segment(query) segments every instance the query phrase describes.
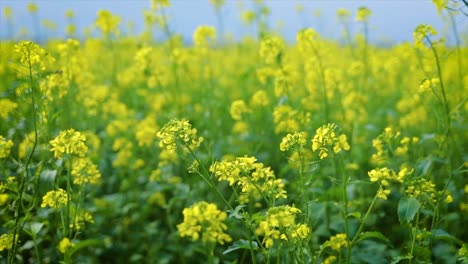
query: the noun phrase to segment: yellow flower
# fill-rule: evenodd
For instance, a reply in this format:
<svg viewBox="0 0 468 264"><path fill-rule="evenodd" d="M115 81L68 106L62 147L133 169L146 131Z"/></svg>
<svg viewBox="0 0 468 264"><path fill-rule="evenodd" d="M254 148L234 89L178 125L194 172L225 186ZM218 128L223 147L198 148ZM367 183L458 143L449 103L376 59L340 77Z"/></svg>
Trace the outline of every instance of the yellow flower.
<svg viewBox="0 0 468 264"><path fill-rule="evenodd" d="M302 211L292 206L286 205L282 206L272 207L268 210L264 219L260 221L256 230L256 234L263 237L263 243L268 249L274 245L274 241L296 241L305 239L310 234L310 230L308 226L304 224L297 224L294 216L298 214Z"/></svg>
<svg viewBox="0 0 468 264"><path fill-rule="evenodd" d="M344 248L348 246L349 244L349 242L347 238L347 235L343 233L341 233L331 237L330 238L327 242L325 242L324 246L329 247L336 251L338 251L342 248Z"/></svg>
<svg viewBox="0 0 468 264"><path fill-rule="evenodd" d="M209 0L210 4L212 4L215 8L219 8L223 6L225 4L225 0Z"/></svg>
<svg viewBox="0 0 468 264"><path fill-rule="evenodd" d="M250 111L247 106L243 100L237 100L233 101L230 108L230 112L231 116L234 120L238 121L242 120L242 115L245 113L250 112Z"/></svg>
<svg viewBox="0 0 468 264"><path fill-rule="evenodd" d="M59 243L58 247L57 247L60 252L64 254L70 249L74 247L76 245L67 238L63 238Z"/></svg>
<svg viewBox="0 0 468 264"><path fill-rule="evenodd" d="M315 153L315 151L319 150L319 155L320 159L326 158L329 154L329 147L333 147L333 152L338 153L342 150L349 150L350 148L349 144L348 144L346 135L344 134L337 135L337 126L334 124L327 124L317 129L316 134L312 140L312 149Z"/></svg>
<svg viewBox="0 0 468 264"><path fill-rule="evenodd" d="M66 191L60 188L58 190L54 191L50 191L46 193L43 197L43 200L41 206L42 208L47 207L51 207L57 209L62 207L68 203L69 196L66 192Z"/></svg>
<svg viewBox="0 0 468 264"><path fill-rule="evenodd" d="M0 237L0 252L4 250L10 250L13 244L13 234L2 234ZM18 236L16 236L16 240L18 240Z"/></svg>
<svg viewBox="0 0 468 264"><path fill-rule="evenodd" d="M76 158L78 159L73 159L72 164L72 169L71 173L73 177L73 183L80 185L87 183L92 184L98 184L101 178L101 174L98 169L96 165L92 163L92 161L88 158Z"/></svg>
<svg viewBox="0 0 468 264"><path fill-rule="evenodd" d="M189 237L193 240L201 240L202 242L213 243L218 243L222 245L226 242L231 242L232 238L224 232L227 230L227 225L223 222L226 220L227 216L226 212L220 211L215 204L209 203L203 201L195 204L190 207L183 210L184 221L180 224L176 226L181 237Z"/></svg>
<svg viewBox="0 0 468 264"><path fill-rule="evenodd" d="M12 17L12 8L8 6L5 6L3 10L4 17L8 20L10 20Z"/></svg>
<svg viewBox="0 0 468 264"><path fill-rule="evenodd" d="M2 136L0 134L0 159L3 158L5 158L9 156L11 149L11 148L14 144L12 140L8 140Z"/></svg>
<svg viewBox="0 0 468 264"><path fill-rule="evenodd" d="M3 193L5 194L0 194L0 206L1 206L5 205L8 201L9 197L8 194Z"/></svg>
<svg viewBox="0 0 468 264"><path fill-rule="evenodd" d="M193 34L193 41L196 47L207 47L210 43L214 43L216 39L216 30L214 27L206 25L202 25L198 27L197 28Z"/></svg>
<svg viewBox="0 0 468 264"><path fill-rule="evenodd" d="M33 14L37 13L38 11L38 7L35 3L31 2L27 5L27 8L28 12L32 13Z"/></svg>
<svg viewBox="0 0 468 264"><path fill-rule="evenodd" d="M51 147L50 151L54 152L54 156L59 159L62 158L63 154L74 154L80 157L84 157L88 149L88 148L85 144L86 138L83 134L73 129L69 129L65 131L61 131L59 135L54 139L50 141Z"/></svg>
<svg viewBox="0 0 468 264"><path fill-rule="evenodd" d="M358 11L357 12L356 21L360 21L367 22L369 17L371 16L371 10L366 7L359 7Z"/></svg>
<svg viewBox="0 0 468 264"><path fill-rule="evenodd" d="M119 33L119 31L118 27L120 23L121 19L119 16L114 16L110 11L106 10L99 10L97 19L95 21L96 26L106 35L110 34L111 33Z"/></svg>
<svg viewBox="0 0 468 264"><path fill-rule="evenodd" d="M304 132L297 132L293 134L288 134L284 137L283 137L281 142L280 145L280 150L282 151L286 151L292 149L299 149L306 145L306 133Z"/></svg>
<svg viewBox="0 0 468 264"><path fill-rule="evenodd" d="M192 150L193 150L199 146L203 140L203 137L197 137L197 129L193 128L192 127L188 120L181 120L173 119L166 124L157 134L157 136L160 140L159 145L162 148L167 150L174 151L177 147L177 142L182 143L183 147Z"/></svg>
<svg viewBox="0 0 468 264"><path fill-rule="evenodd" d="M259 54L266 64L270 64L274 63L278 60L280 55L281 55L285 48L285 46L284 42L281 38L277 37L268 37L264 39L263 39L260 44Z"/></svg>

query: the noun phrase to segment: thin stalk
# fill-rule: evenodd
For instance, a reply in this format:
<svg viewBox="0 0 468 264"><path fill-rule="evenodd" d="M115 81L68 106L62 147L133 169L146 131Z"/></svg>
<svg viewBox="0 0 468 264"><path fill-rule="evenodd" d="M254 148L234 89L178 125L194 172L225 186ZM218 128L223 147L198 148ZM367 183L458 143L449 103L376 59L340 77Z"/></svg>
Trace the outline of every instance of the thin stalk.
<svg viewBox="0 0 468 264"><path fill-rule="evenodd" d="M364 226L370 213L372 210L376 202L377 198L377 194L376 194L373 199L363 219L362 220L360 225L356 233L351 242L350 247L352 247L356 242L358 238L360 233L361 233Z"/></svg>
<svg viewBox="0 0 468 264"><path fill-rule="evenodd" d="M17 205L15 213L15 226L13 230L13 237L12 248L11 252L8 257L8 263L10 264L14 263L14 259L16 254L17 242L17 238L21 232L23 226L20 222L20 209L22 208L23 198L24 191L26 182L31 176L28 168L31 162L32 158L37 146L38 134L37 127L36 110L35 106L36 104L34 94L35 91L32 71L31 54L29 49L27 49L28 54L28 62L29 82L31 90L32 117L33 121L34 133L34 138L35 138L31 152L29 154L25 164L25 174L21 180L19 191L18 205Z"/></svg>
<svg viewBox="0 0 468 264"><path fill-rule="evenodd" d="M324 106L325 114L325 123L329 123L329 105L328 98L326 92L327 89L326 84L325 76L324 72L324 68L322 60L316 48L312 46L312 50L318 61L319 67L320 76L322 84L322 93Z"/></svg>

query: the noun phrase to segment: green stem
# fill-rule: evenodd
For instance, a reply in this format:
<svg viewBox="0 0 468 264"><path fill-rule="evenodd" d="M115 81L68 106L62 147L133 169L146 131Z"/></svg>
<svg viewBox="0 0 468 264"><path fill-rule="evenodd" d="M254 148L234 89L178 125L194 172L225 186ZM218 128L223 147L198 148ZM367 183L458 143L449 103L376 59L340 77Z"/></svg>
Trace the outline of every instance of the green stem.
<svg viewBox="0 0 468 264"><path fill-rule="evenodd" d="M306 194L305 187L304 177L303 172L303 162L304 164L302 152L300 148L299 147L298 152L300 162L299 173L301 188L303 202L303 206L305 206L305 221L308 225L309 219L309 213L308 198Z"/></svg>
<svg viewBox="0 0 468 264"><path fill-rule="evenodd" d="M356 233L351 242L350 248L351 247L356 243L356 242L359 237L360 232L361 233L364 226L366 222L368 217L374 206L378 197L377 198L377 194L376 194L373 199L361 223Z"/></svg>
<svg viewBox="0 0 468 264"><path fill-rule="evenodd" d="M19 195L18 202L15 213L15 223L13 231L13 239L12 248L8 255L8 263L10 264L14 263L16 253L17 245L17 238L22 230L22 224L20 224L20 211L22 207L23 200L23 196L26 182L31 176L28 169L32 159L34 153L37 146L38 134L37 127L36 110L35 106L36 104L34 94L35 90L32 70L33 66L31 62L31 52L28 46L27 52L28 62L29 82L31 90L32 117L33 121L34 133L34 138L33 147L27 158L25 165L25 175L22 177L19 190ZM32 43L30 41L30 46Z"/></svg>

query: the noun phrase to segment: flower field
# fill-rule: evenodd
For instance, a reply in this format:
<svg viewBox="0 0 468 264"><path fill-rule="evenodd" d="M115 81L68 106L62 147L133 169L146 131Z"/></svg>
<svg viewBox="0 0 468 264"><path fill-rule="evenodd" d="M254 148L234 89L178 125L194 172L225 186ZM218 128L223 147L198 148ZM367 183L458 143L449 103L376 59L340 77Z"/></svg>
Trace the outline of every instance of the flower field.
<svg viewBox="0 0 468 264"><path fill-rule="evenodd" d="M337 13L346 41L340 42L323 38L312 27L298 31L294 42L288 42L265 25L268 4L255 0L256 9L241 14L247 25L258 29L258 38L246 38L237 42L224 40L214 26L200 25L193 34L192 44L185 43L172 29L164 11L169 1L154 0L152 7L145 11L145 31L140 35L127 35L120 32L121 18L105 10L98 12L94 26L99 34L78 39L72 13L68 13L67 38L43 42L2 40L0 47L0 263L425 263L468 263L468 71L467 35L453 24L450 31L455 42L449 45L430 25L420 25L411 33L413 41L383 48L369 43L368 29L371 10L364 7L352 12L340 8ZM449 22L467 15L454 9L452 1L434 1L435 7ZM352 22L363 30L355 36L346 30ZM164 32L166 41L154 41L154 31ZM212 1L214 11L219 11L225 1ZM3 10L6 20L14 18L9 8ZM30 5L29 10L33 17L38 6ZM457 9L468 8L461 1Z"/></svg>

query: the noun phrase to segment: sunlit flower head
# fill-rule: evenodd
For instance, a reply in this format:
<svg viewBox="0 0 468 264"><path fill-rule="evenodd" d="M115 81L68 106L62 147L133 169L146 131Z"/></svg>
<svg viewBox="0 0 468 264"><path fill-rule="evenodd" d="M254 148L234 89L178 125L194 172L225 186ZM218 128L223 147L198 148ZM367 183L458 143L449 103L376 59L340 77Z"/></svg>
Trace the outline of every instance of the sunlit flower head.
<svg viewBox="0 0 468 264"><path fill-rule="evenodd" d="M184 221L180 224L176 226L181 237L188 237L195 241L200 240L206 243L218 243L222 245L227 242L231 242L232 238L224 232L227 230L227 226L224 222L227 218L227 213L219 210L215 204L214 204L203 201L195 204L190 207L183 210Z"/></svg>

